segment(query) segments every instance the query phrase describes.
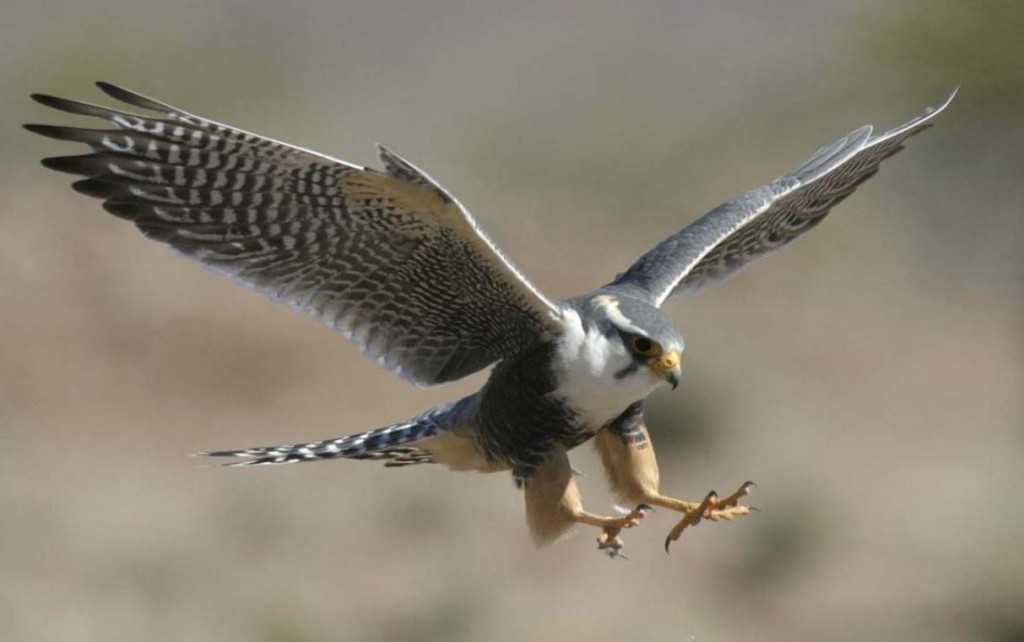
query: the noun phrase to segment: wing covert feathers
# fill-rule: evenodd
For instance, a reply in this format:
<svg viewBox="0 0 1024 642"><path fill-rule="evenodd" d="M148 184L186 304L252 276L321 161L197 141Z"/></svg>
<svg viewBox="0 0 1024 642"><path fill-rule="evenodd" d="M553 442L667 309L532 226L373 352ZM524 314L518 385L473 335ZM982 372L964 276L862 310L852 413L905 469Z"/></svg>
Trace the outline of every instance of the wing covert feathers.
<svg viewBox="0 0 1024 642"><path fill-rule="evenodd" d="M430 385L460 378L534 343L546 330L559 328L560 308L541 294L494 245L464 208L434 180L390 150L379 149L385 172L361 167L208 120L114 85L98 83L102 92L146 115L45 95L32 95L38 103L66 113L104 119L112 129L26 125L35 134L91 146L92 154L45 158L45 167L85 177L72 185L78 192L104 200L106 211L132 221L146 236L170 246L182 254L309 315L347 336L369 357L417 384Z"/></svg>

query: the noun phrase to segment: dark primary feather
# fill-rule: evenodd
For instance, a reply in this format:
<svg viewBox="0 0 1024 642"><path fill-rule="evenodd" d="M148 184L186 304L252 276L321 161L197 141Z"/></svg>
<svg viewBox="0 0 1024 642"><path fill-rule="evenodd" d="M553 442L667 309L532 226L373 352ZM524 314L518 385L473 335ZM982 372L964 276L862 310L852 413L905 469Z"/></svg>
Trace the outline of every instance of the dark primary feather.
<svg viewBox="0 0 1024 642"><path fill-rule="evenodd" d="M135 223L145 235L312 316L350 337L367 355L418 384L428 385L460 378L534 343L544 330L555 325L558 309L532 286L498 250L456 200L428 176L387 149L379 150L386 172L363 168L204 119L110 84L97 83L110 97L151 113L145 115L44 95L33 95L36 102L64 112L105 119L113 129L26 125L34 134L90 145L91 154L46 158L42 164L52 169L85 177L72 185L78 192L103 199L105 210Z"/></svg>
<svg viewBox="0 0 1024 642"><path fill-rule="evenodd" d="M870 126L863 127L819 151L800 167L767 185L757 188L721 205L679 232L669 237L639 259L613 282L613 286L644 289L657 306L674 293L692 292L725 279L753 260L793 240L822 221L831 209L852 193L856 187L876 173L881 162L902 149L905 140L931 126L928 122L948 105L955 95L955 90L943 103L903 125L874 137Z"/></svg>

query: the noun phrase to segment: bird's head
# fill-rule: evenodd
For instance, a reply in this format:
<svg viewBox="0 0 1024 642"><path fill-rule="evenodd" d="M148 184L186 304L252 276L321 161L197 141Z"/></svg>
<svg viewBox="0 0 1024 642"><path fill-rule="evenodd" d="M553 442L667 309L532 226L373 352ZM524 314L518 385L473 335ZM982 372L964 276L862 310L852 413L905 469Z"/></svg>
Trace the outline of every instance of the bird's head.
<svg viewBox="0 0 1024 642"><path fill-rule="evenodd" d="M684 347L684 341L678 329L659 309L642 299L608 294L600 294L589 299L588 304L591 320L599 327L611 346L615 355L613 377L618 380L658 383L664 382L675 389L681 380L681 364Z"/></svg>

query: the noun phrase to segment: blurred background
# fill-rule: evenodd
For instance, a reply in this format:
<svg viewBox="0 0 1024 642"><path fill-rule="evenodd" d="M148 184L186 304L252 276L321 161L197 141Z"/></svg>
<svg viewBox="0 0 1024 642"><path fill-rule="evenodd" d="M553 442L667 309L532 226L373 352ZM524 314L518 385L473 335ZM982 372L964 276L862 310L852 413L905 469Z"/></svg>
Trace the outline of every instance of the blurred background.
<svg viewBox="0 0 1024 642"><path fill-rule="evenodd" d="M1024 73L1019 50L1024 3L747 1L527 2L58 1L5 3L0 29L0 616L3 641L621 640L1024 640L1024 276L1021 180L1024 166ZM677 518L663 510L626 535L629 563L603 559L588 529L549 549L535 549L526 531L521 498L506 475L455 475L429 466L391 471L364 461L238 471L197 467L191 452L328 438L393 422L480 386L483 375L439 389L416 390L364 359L340 336L155 246L38 164L38 158L82 151L20 130L21 122L97 124L48 111L28 100L37 91L104 103L92 80L116 82L205 116L359 163L375 163L373 142L384 142L422 166L458 195L534 282L551 296L570 296L603 283L656 242L717 204L801 164L816 149L866 122L886 129L914 117L962 82L961 94L943 116L810 235L720 287L667 306L688 339L684 386L649 400L649 423L660 453L665 492L694 499L755 479L757 516L689 531L667 557L660 545ZM588 508L604 512L612 507L597 460L586 445L573 457Z"/></svg>

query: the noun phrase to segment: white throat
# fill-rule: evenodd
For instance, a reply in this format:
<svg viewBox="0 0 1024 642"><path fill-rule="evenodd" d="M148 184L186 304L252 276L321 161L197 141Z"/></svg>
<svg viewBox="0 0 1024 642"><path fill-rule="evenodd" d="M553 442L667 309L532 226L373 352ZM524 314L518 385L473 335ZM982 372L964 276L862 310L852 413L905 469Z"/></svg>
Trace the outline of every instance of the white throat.
<svg viewBox="0 0 1024 642"><path fill-rule="evenodd" d="M634 362L618 337L610 339L594 327L585 330L577 313L569 310L566 315L567 328L556 344L553 366L558 386L554 393L578 413L587 428L596 431L621 414L628 406L650 394L661 382L645 366L621 378L616 378L615 374L630 366Z"/></svg>

